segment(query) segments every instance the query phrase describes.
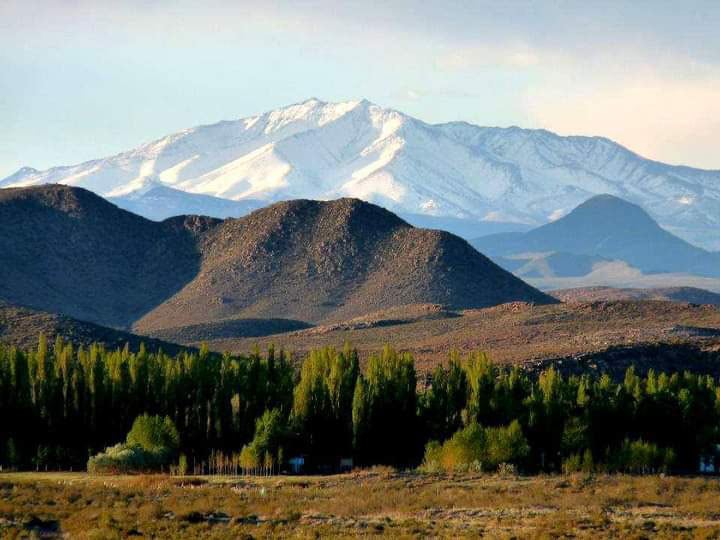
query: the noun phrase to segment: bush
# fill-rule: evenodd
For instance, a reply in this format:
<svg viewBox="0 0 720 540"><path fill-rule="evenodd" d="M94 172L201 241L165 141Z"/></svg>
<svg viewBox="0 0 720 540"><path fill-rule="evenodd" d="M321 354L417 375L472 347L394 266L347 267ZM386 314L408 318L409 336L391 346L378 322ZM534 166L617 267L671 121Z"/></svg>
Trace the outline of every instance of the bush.
<svg viewBox="0 0 720 540"><path fill-rule="evenodd" d="M170 419L145 414L135 420L125 442L108 448L103 452L91 457L87 462L87 471L94 474L101 473L119 474L124 473L160 470L173 461L179 445L179 438L177 430Z"/></svg>
<svg viewBox="0 0 720 540"><path fill-rule="evenodd" d="M177 430L172 421L169 417L152 416L145 414L136 418L126 439L127 446L138 446L149 452L156 452L162 450L173 452L177 450L179 445L179 436Z"/></svg>
<svg viewBox="0 0 720 540"><path fill-rule="evenodd" d="M474 422L456 433L442 445L436 441L429 442L426 448L422 469L430 472L440 470L451 471L461 471L472 470L478 472L484 470L497 470L501 464L520 465L529 454L530 448L519 423L515 420L507 427L485 428Z"/></svg>
<svg viewBox="0 0 720 540"><path fill-rule="evenodd" d="M139 446L129 446L121 443L108 448L103 452L91 457L88 461L87 468L88 472L93 474L102 473L106 473L119 474L150 469L151 455L142 450Z"/></svg>
<svg viewBox="0 0 720 540"><path fill-rule="evenodd" d="M663 448L659 447L655 444L641 440L631 441L626 439L618 451L611 457L610 464L611 469L620 472L639 474L650 474L660 472L668 472L672 466L675 458L675 454L673 448Z"/></svg>
<svg viewBox="0 0 720 540"><path fill-rule="evenodd" d="M563 461L562 468L562 472L565 474L569 474L581 472L589 474L595 472L595 466L591 450L587 448L583 454L577 453L572 454Z"/></svg>

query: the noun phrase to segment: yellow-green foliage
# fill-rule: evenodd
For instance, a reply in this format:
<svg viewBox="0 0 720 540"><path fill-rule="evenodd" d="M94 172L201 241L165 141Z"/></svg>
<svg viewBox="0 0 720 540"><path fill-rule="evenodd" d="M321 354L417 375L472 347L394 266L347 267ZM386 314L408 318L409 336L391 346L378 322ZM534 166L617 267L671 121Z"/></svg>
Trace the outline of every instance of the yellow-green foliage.
<svg viewBox="0 0 720 540"><path fill-rule="evenodd" d="M610 465L615 471L641 474L645 474L659 472L667 472L672 465L675 459L674 451L670 448L666 448L658 447L656 444L638 440L633 441L625 440L620 448L610 460Z"/></svg>
<svg viewBox="0 0 720 540"><path fill-rule="evenodd" d="M87 470L92 473L111 473L158 470L170 464L177 450L179 443L179 435L172 421L168 417L152 416L146 414L140 416L134 421L125 443L109 447L103 452L91 457L88 461Z"/></svg>
<svg viewBox="0 0 720 540"><path fill-rule="evenodd" d="M496 470L500 464L507 463L518 465L522 463L529 453L530 449L519 422L513 421L510 425L503 427L495 427L485 428L474 422L456 433L447 441L443 444L433 441L427 445L425 455L423 467L430 471L442 470L449 471L465 470L470 469L479 471L484 470Z"/></svg>

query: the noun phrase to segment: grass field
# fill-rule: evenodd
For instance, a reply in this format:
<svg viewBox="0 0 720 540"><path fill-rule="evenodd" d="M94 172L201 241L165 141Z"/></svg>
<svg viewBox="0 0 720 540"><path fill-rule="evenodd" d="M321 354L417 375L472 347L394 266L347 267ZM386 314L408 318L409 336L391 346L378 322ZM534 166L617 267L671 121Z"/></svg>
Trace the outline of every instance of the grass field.
<svg viewBox="0 0 720 540"><path fill-rule="evenodd" d="M708 478L602 476L550 476L528 477L472 476L438 476L378 469L337 476L252 478L248 477L188 478L149 476L95 477L80 473L24 473L0 474L0 538L50 537L89 538L265 538L269 537L320 538L379 537L498 538L615 537L720 538L720 480Z"/></svg>

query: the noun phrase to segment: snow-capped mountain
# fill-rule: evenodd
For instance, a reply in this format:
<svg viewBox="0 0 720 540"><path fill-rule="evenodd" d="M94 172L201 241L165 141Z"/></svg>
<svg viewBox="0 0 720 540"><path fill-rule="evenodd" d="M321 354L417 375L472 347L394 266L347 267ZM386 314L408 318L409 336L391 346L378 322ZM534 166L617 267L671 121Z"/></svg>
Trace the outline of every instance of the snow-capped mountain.
<svg viewBox="0 0 720 540"><path fill-rule="evenodd" d="M195 194L239 201L256 200L267 202L299 198L327 199L350 196L380 204L396 212L491 222L509 222L538 225L558 218L595 194L609 193L642 205L659 223L685 239L711 249L720 249L720 172L668 165L648 160L607 139L596 137L562 137L544 130L482 127L460 122L433 125L364 100L330 104L312 98L304 102L248 118L188 129L117 155L72 166L57 167L41 172L27 167L0 182L0 187L58 183L80 186L117 201L140 200L159 186L191 194L193 209L204 200ZM146 201L135 206L152 218L163 214Z"/></svg>

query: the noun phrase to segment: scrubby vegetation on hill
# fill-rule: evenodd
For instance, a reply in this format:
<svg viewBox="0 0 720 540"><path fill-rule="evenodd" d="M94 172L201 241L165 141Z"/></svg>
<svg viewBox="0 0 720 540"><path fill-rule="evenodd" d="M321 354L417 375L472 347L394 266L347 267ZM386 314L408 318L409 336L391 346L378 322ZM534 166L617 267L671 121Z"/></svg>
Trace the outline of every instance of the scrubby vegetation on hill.
<svg viewBox="0 0 720 540"><path fill-rule="evenodd" d="M123 439L135 420L134 432L142 433L144 414L165 416L177 428L178 445L160 445L184 454L192 472L217 472L244 469L281 470L291 456L306 455L308 466L325 467L351 456L356 464L419 465L425 452L426 466L451 470L467 469L477 463L485 471L506 462L527 472L589 466L595 469L643 472L660 470L695 471L700 457L713 450L720 439L720 385L713 377L686 373L650 373L641 378L631 367L620 382L605 375L564 377L552 368L535 377L517 368L509 369L493 365L484 354L452 355L449 362L418 382L412 356L387 348L370 358L363 369L353 348L314 350L297 373L288 354L270 349L266 355L235 356L210 354L205 348L171 357L161 352L108 350L98 346L76 349L59 338L52 349L42 337L36 350L23 351L0 346L0 464L18 468L62 468L84 466L89 456ZM113 448L90 464L112 463L112 455L135 448L153 453L139 437L128 436L125 447Z"/></svg>
<svg viewBox="0 0 720 540"><path fill-rule="evenodd" d="M0 228L14 231L12 235L0 235L4 264L0 265L0 299L12 304L32 307L111 327L132 328L144 334L190 326L185 333L190 340L199 327L222 337L227 326L248 325L242 335L257 336L267 332L268 323L251 324L247 319L291 319L297 322L286 329L323 321L339 321L407 303L439 303L458 308L478 308L516 300L541 304L558 302L501 269L459 237L440 231L413 228L391 212L354 198L324 201L295 200L278 203L239 219L220 220L198 216L180 216L157 223L127 212L86 190L60 184L3 190L0 194Z"/></svg>

